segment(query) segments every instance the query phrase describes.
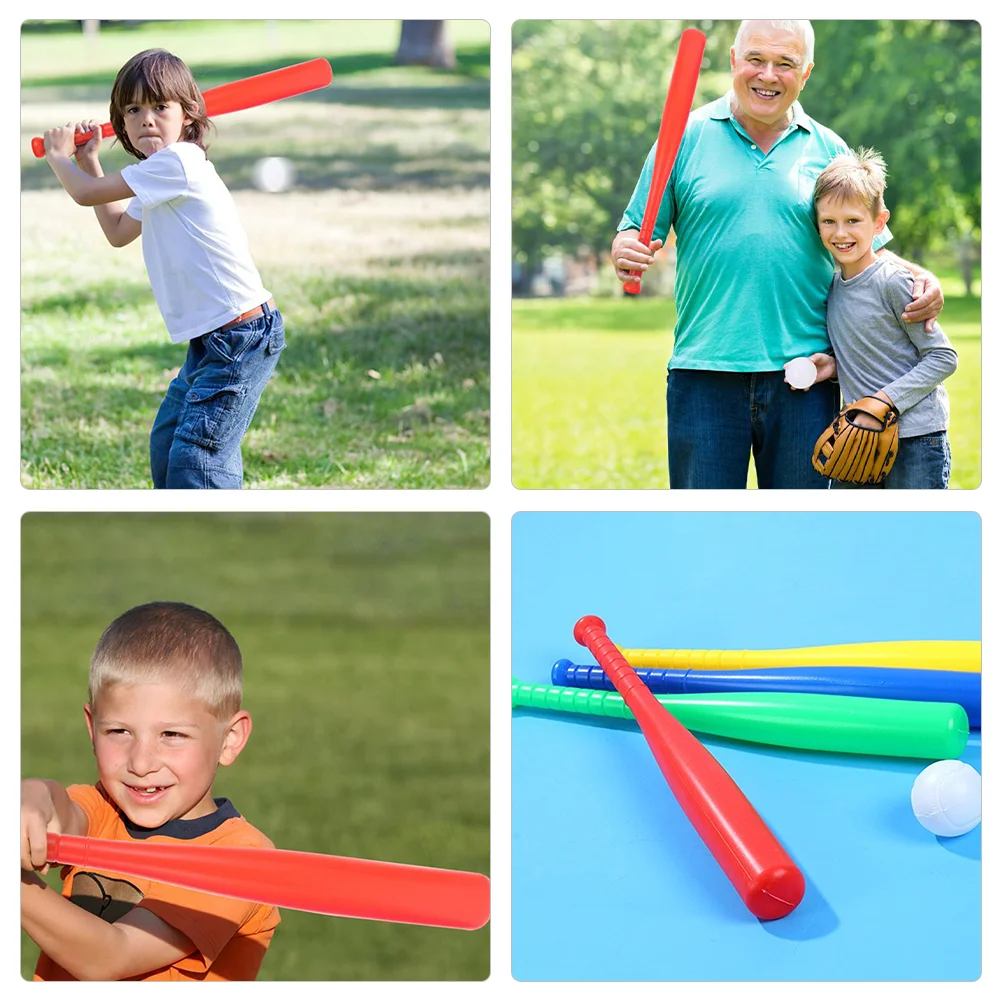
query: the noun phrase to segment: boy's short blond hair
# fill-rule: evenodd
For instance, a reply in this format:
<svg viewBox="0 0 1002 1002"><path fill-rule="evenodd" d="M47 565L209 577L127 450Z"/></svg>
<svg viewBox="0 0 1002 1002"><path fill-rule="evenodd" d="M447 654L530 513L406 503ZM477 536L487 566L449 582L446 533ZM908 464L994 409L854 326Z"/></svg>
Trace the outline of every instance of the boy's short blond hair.
<svg viewBox="0 0 1002 1002"><path fill-rule="evenodd" d="M886 185L886 164L883 158L875 149L861 148L835 157L816 179L813 201L816 212L818 202L825 197L832 197L839 202L860 199L875 219L885 208L883 196Z"/></svg>
<svg viewBox="0 0 1002 1002"><path fill-rule="evenodd" d="M92 656L90 668L89 699L92 706L102 691L113 685L172 682L201 702L220 720L227 720L242 707L242 658L236 642L225 626L208 613L189 605L173 602L154 602L129 609L105 629Z"/></svg>

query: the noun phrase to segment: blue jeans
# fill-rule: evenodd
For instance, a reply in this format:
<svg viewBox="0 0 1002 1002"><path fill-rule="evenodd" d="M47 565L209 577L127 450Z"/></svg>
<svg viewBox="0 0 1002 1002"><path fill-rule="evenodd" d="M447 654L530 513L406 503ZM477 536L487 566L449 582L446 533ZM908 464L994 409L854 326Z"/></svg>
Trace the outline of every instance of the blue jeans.
<svg viewBox="0 0 1002 1002"><path fill-rule="evenodd" d="M810 460L817 437L838 413L838 385L827 380L804 391L789 388L782 370L750 373L673 369L668 374L667 387L669 487L673 488L745 489L750 454L754 459L759 488L828 489L830 481L815 471Z"/></svg>
<svg viewBox="0 0 1002 1002"><path fill-rule="evenodd" d="M227 331L217 330L190 340L185 363L169 385L150 434L150 462L154 488L211 488L240 489L244 478L240 444L254 414L262 392L272 374L285 345L284 324L280 311L264 307L265 313Z"/></svg>
<svg viewBox="0 0 1002 1002"><path fill-rule="evenodd" d="M952 458L947 432L942 431L898 440L898 452L890 472L881 483L863 485L833 481L832 486L839 489L948 489Z"/></svg>

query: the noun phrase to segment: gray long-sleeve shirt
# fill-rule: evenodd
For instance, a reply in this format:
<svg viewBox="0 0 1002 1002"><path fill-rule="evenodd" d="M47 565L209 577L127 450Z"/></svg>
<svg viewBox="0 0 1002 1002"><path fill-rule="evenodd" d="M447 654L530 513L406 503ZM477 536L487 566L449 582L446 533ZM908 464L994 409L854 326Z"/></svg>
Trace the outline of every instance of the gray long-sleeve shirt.
<svg viewBox="0 0 1002 1002"><path fill-rule="evenodd" d="M858 275L845 281L837 270L828 296L827 317L829 336L835 352L840 387L846 404L882 389L900 411L899 436L908 438L948 429L950 403L942 381L957 369L957 354L938 322L926 333L924 322L906 324L900 317L912 299L913 274L891 261L881 258Z"/></svg>

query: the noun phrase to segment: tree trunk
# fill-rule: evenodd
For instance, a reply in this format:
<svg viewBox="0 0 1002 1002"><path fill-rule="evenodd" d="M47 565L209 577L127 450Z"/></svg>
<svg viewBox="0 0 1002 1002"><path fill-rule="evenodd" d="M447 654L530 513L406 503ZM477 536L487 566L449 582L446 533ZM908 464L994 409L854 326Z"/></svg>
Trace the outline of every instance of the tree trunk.
<svg viewBox="0 0 1002 1002"><path fill-rule="evenodd" d="M99 34L100 20L92 19L86 19L82 21L83 36L88 37L95 37Z"/></svg>
<svg viewBox="0 0 1002 1002"><path fill-rule="evenodd" d="M454 69L456 64L454 47L447 36L445 20L402 20L399 45L395 57L395 62L400 65L422 65L440 68Z"/></svg>
<svg viewBox="0 0 1002 1002"><path fill-rule="evenodd" d="M969 298L973 293L973 270L977 252L975 242L969 234L964 234L957 243L957 253L962 273L966 294Z"/></svg>

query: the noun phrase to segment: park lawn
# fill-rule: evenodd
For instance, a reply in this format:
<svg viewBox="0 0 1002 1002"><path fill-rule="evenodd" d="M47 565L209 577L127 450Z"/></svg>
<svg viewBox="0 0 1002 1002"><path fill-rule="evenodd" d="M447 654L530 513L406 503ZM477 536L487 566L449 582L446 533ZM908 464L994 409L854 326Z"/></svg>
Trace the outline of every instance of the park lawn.
<svg viewBox="0 0 1002 1002"><path fill-rule="evenodd" d="M280 22L274 46L264 23L233 29L245 42L240 66L217 59L227 27L204 21L201 33L181 24L100 33L101 58L89 69L68 55L84 44L79 34L25 36L21 134L22 166L22 484L37 488L148 488L148 433L167 384L183 360L185 347L170 344L148 286L139 241L119 251L107 245L90 211L77 206L64 194L46 164L31 157L27 142L48 124L102 114L112 73L127 55L152 44L196 53L199 80L218 82L330 51L336 83L325 91L218 119L209 154L233 193L259 270L285 317L288 346L243 443L247 487L397 488L485 487L489 480L489 31L481 21L453 27L460 65L456 73L392 66L394 31L365 22ZM266 195L251 188L252 165L262 156L278 154L293 161L298 183L287 193ZM129 159L112 147L102 157L106 171L120 169Z"/></svg>
<svg viewBox="0 0 1002 1002"><path fill-rule="evenodd" d="M516 488L650 489L668 487L665 420L665 380L675 314L671 299L534 299L513 301L512 400L512 481ZM950 438L953 456L951 487L976 489L981 479L981 297L964 297L962 288L944 279L947 302L941 321L959 355L958 371L946 382L951 402Z"/></svg>
<svg viewBox="0 0 1002 1002"><path fill-rule="evenodd" d="M668 488L664 433L664 385L674 311L670 300L518 299L513 301L512 400L512 481L516 488Z"/></svg>
<svg viewBox="0 0 1002 1002"><path fill-rule="evenodd" d="M207 608L231 630L242 650L245 674L245 701L254 723L252 738L236 763L220 772L213 794L229 799L280 848L489 872L489 521L483 514L121 514L33 514L22 522L22 616L21 735L22 775L85 783L96 780L83 714L89 657L104 626L133 604L167 598ZM481 980L489 974L489 928L468 933L285 911L259 977L264 980ZM22 933L21 973L30 979L38 950Z"/></svg>
<svg viewBox="0 0 1002 1002"><path fill-rule="evenodd" d="M400 22L396 20L217 20L148 21L130 26L105 22L94 39L82 39L79 29L53 24L46 30L21 32L21 76L24 84L61 86L69 79L78 87L90 83L100 88L107 99L107 80L133 55L146 47L162 47L181 55L205 87L253 75L255 60L279 61L290 64L323 55L331 60L337 83L351 70L378 67L392 72L397 79L420 80L433 85L435 78L420 68L392 66L392 58L399 40ZM484 20L448 20L447 30L455 48L460 71L487 78L488 68L479 55L489 45L490 27ZM440 74L438 78L447 80L450 74Z"/></svg>

